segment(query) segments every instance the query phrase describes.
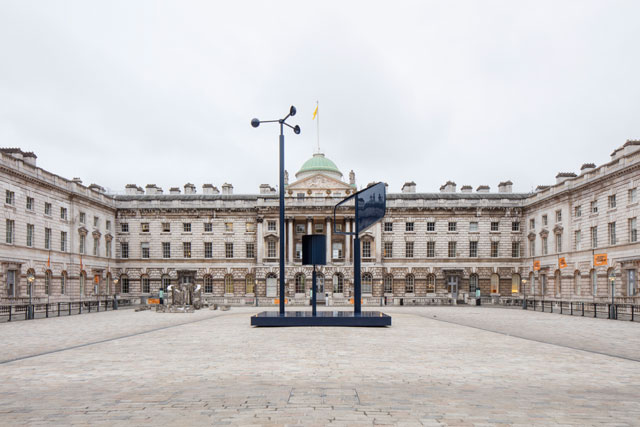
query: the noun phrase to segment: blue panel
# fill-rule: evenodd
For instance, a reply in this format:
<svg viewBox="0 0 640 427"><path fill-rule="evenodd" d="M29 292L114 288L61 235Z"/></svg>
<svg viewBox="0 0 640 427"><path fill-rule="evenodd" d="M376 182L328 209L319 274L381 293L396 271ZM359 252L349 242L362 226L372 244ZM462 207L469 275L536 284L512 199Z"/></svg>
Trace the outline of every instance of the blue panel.
<svg viewBox="0 0 640 427"><path fill-rule="evenodd" d="M275 311L265 311L257 314L251 317L251 326L280 327L309 326L336 326L359 327L376 327L391 326L391 317L381 312L375 311L366 311L356 315L350 311L319 311L315 317L308 311L289 311L282 315Z"/></svg>
<svg viewBox="0 0 640 427"><path fill-rule="evenodd" d="M386 208L386 194L385 183L381 182L356 193L355 196L357 201L356 216L357 223L356 226L356 233L360 233L376 223L384 217Z"/></svg>
<svg viewBox="0 0 640 427"><path fill-rule="evenodd" d="M326 265L326 235L315 234L317 235L304 235L302 238L302 260L303 265Z"/></svg>

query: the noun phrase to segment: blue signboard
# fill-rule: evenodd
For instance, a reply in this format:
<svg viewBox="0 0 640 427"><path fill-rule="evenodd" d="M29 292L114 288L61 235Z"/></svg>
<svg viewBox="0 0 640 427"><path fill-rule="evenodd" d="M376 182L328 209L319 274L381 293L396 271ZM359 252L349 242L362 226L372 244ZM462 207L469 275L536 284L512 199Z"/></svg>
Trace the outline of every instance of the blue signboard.
<svg viewBox="0 0 640 427"><path fill-rule="evenodd" d="M334 209L334 220L336 209L340 206L353 199L356 200L355 216L356 222L354 232L350 233L336 231L337 234L355 234L356 236L376 223L384 217L386 209L386 187L384 182L379 182L346 198L336 205Z"/></svg>

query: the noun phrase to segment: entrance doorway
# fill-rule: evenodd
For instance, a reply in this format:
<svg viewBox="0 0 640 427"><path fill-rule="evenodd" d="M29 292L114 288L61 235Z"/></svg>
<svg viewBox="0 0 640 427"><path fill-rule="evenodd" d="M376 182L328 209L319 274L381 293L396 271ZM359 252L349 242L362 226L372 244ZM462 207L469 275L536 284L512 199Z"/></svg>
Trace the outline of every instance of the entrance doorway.
<svg viewBox="0 0 640 427"><path fill-rule="evenodd" d="M273 275L266 277L266 296L270 298L274 298L277 297L277 278Z"/></svg>
<svg viewBox="0 0 640 427"><path fill-rule="evenodd" d="M316 279L317 294L316 299L316 304L319 305L325 305L325 298L324 275L318 273Z"/></svg>
<svg viewBox="0 0 640 427"><path fill-rule="evenodd" d="M452 298L457 300L458 295L459 277L457 276L448 276L447 284L450 295L451 294Z"/></svg>

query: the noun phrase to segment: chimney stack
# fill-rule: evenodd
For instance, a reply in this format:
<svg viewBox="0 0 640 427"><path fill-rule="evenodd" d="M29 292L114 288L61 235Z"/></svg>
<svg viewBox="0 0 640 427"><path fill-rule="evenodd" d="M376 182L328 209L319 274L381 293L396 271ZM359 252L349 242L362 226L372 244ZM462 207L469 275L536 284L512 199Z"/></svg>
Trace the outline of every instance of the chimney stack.
<svg viewBox="0 0 640 427"><path fill-rule="evenodd" d="M498 184L499 193L512 193L512 187L513 183L509 180L508 181L502 182Z"/></svg>
<svg viewBox="0 0 640 427"><path fill-rule="evenodd" d="M224 183L222 186L222 194L225 195L232 195L233 193L233 185L228 183Z"/></svg>
<svg viewBox="0 0 640 427"><path fill-rule="evenodd" d="M416 191L416 183L412 181L411 182L407 182L403 185L402 189L402 193L415 193Z"/></svg>

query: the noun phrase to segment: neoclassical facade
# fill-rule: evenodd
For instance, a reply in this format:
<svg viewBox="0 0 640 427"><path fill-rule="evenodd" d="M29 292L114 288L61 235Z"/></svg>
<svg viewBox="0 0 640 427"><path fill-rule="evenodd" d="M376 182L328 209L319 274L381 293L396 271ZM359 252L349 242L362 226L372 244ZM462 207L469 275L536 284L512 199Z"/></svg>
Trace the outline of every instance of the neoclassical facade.
<svg viewBox="0 0 640 427"><path fill-rule="evenodd" d="M125 195L107 194L99 184L84 185L80 179L66 179L37 167L35 154L15 148L0 149L0 189L4 198L0 251L0 304L24 302L29 296L39 302L73 301L119 295L135 298L153 295L173 282L200 283L206 300L236 304L271 304L278 295L279 256L286 257L287 298L293 303L307 303L312 269L301 264L301 238L309 233L327 234L327 265L319 270L320 291L333 305L348 304L353 284L353 240L333 230L351 231L354 223L353 211L339 210L334 223L333 206L357 189L353 170L346 178L333 162L319 152L303 164L291 181L286 176L286 253L279 254L278 193L270 186L262 183L257 194L234 194L232 184L223 184L220 190L206 183L199 192L192 183L165 192L155 185L127 185ZM638 271L640 267L638 232L640 172L640 141L628 141L612 153L610 161L599 166L586 162L578 173L558 173L555 185L539 186L534 193L513 193L511 181L501 182L496 193L485 185L460 187L449 181L434 193L416 193L416 184L408 181L397 194L388 189L387 211L384 220L362 235L362 279L364 304L386 302L425 303L442 297L463 300L477 291L500 298L528 296L578 301L609 300L613 276L615 297L621 302L638 302ZM607 255L606 263L594 263L595 255ZM27 279L32 273L36 280L30 287Z"/></svg>

